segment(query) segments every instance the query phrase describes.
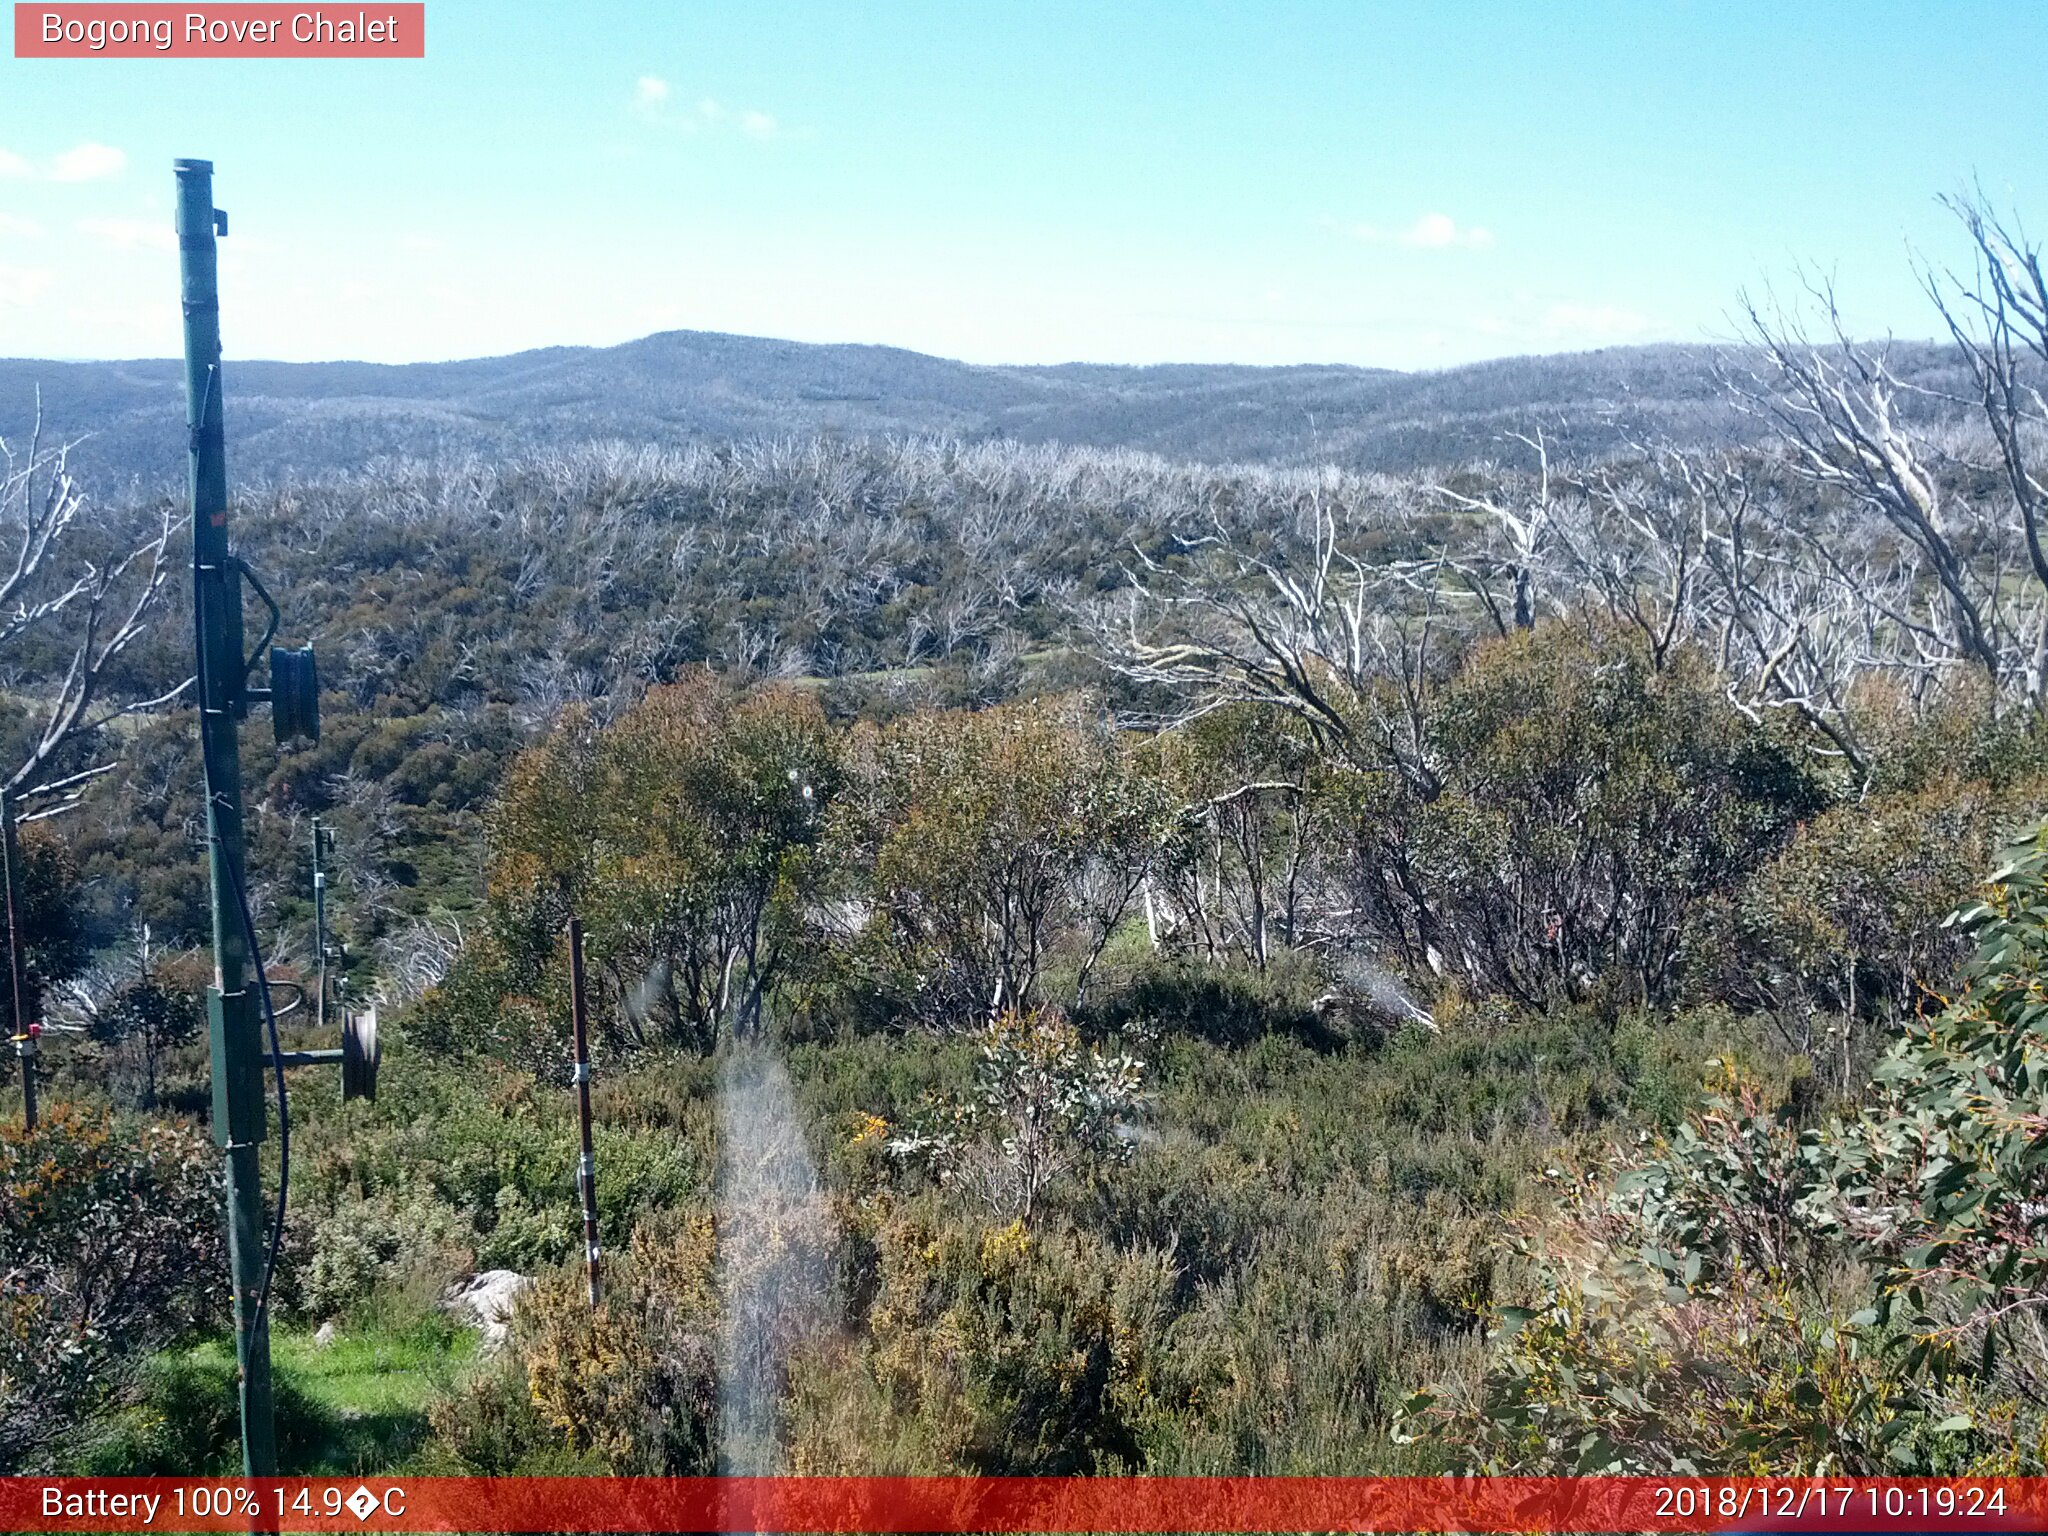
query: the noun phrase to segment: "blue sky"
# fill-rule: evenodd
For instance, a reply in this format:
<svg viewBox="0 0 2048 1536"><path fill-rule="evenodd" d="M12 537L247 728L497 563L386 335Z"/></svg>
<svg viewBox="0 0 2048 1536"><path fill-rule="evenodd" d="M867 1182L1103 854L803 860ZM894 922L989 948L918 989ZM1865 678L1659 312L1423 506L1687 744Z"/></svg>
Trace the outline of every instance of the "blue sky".
<svg viewBox="0 0 2048 1536"><path fill-rule="evenodd" d="M1909 255L1962 256L1937 195L1971 180L2048 227L2048 94L2039 81L2048 14L2043 4L1369 3L1365 0L866 0L668 0L640 4L430 0L424 61L0 60L0 355L169 356L178 346L169 160L212 157L235 234L223 247L224 329L230 356L403 361L616 341L675 327L898 345L979 362L1342 362L1411 368L1503 355L1724 336L1737 289L1791 281L1800 262L1835 276L1849 321L1862 332L1930 333Z"/></svg>

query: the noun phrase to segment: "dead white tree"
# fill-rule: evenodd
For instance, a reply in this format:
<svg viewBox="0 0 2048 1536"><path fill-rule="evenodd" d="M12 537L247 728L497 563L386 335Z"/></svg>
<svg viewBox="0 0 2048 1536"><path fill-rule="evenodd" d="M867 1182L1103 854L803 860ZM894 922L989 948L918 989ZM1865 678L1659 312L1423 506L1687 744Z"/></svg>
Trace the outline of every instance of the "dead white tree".
<svg viewBox="0 0 2048 1536"><path fill-rule="evenodd" d="M113 688L116 665L152 623L169 573L168 546L184 520L165 510L138 540L117 542L112 552L82 553L80 545L107 542L86 519L89 502L70 467L73 443L45 446L39 398L34 424L23 448L0 439L0 540L12 549L11 565L0 555L0 648L36 640L66 658L54 679L30 684L29 729L21 758L0 786L13 806L27 808L15 817L21 823L55 815L76 806L90 782L118 766L114 761L81 761L76 749L117 718L168 705L186 691L190 678L148 697Z"/></svg>
<svg viewBox="0 0 2048 1536"><path fill-rule="evenodd" d="M1679 643L1694 636L1700 624L1700 596L1706 544L1719 493L1731 479L1724 460L1691 457L1655 444L1634 443L1631 461L1606 463L1569 477L1567 505L1556 518L1546 578L1567 603L1591 602L1614 623L1639 635L1656 669L1663 670Z"/></svg>
<svg viewBox="0 0 2048 1536"><path fill-rule="evenodd" d="M380 976L376 998L382 1007L408 1005L444 981L463 951L465 935L459 919L429 916L411 921L379 945Z"/></svg>
<svg viewBox="0 0 2048 1536"><path fill-rule="evenodd" d="M1871 675L1932 679L1948 660L1927 642L1935 630L1915 607L1929 596L1918 591L1918 566L1895 546L1878 546L1846 516L1821 529L1795 529L1772 491L1760 489L1739 471L1710 482L1702 552L1705 575L1699 624L1728 680L1728 698L1749 718L1760 721L1767 711L1789 712L1808 724L1859 779L1867 780L1872 769L1855 705L1860 684Z"/></svg>
<svg viewBox="0 0 2048 1536"><path fill-rule="evenodd" d="M1995 442L2011 512L2018 520L2029 570L2041 598L2048 601L2048 486L2040 460L2048 448L2048 402L2043 391L2048 374L2048 285L2040 247L2028 240L2018 222L1999 213L1980 193L1943 200L1965 227L1974 247L1975 271L1968 281L1951 272L1923 274L1925 287L1971 371L1981 415ZM2048 702L2048 623L2032 624L2035 645L2027 658L2026 696L2036 710Z"/></svg>
<svg viewBox="0 0 2048 1536"><path fill-rule="evenodd" d="M1263 518L1226 519L1212 509L1206 529L1181 533L1158 555L1135 547L1129 585L1118 608L1089 616L1098 653L1114 671L1185 701L1184 719L1233 702L1265 705L1290 712L1354 768L1396 772L1424 799L1435 799L1442 785L1426 749L1421 696L1435 661L1432 651L1444 584L1440 578L1420 583L1407 571L1369 566L1345 546L1355 512L1331 486L1313 482L1294 508L1286 537L1254 536Z"/></svg>
<svg viewBox="0 0 2048 1536"><path fill-rule="evenodd" d="M1589 608L1639 636L1654 667L1663 668L1679 644L1694 645L1715 658L1732 705L1754 721L1773 711L1797 716L1816 732L1815 750L1843 758L1858 776L1869 769L1852 706L1859 681L1877 672L1915 679L1932 673L1924 592L1916 592L1916 566L1893 541L1880 536L1859 508L1792 506L1766 464L1734 451L1678 451L1662 444L1633 442L1629 458L1571 475L1572 509L1560 519L1547 580L1567 608Z"/></svg>
<svg viewBox="0 0 2048 1536"><path fill-rule="evenodd" d="M1510 625L1492 591L1492 577L1504 566L1511 588L1512 627L1521 631L1533 628L1536 615L1538 573L1546 559L1559 523L1553 497L1551 454L1543 431L1539 428L1530 433L1513 432L1507 436L1528 448L1536 458L1535 482L1518 496L1475 496L1461 493L1444 484L1431 484L1430 492L1464 510L1484 514L1506 549L1504 553L1489 552L1480 559L1463 558L1447 562L1483 604L1496 629L1505 636Z"/></svg>
<svg viewBox="0 0 2048 1536"><path fill-rule="evenodd" d="M1723 379L1739 407L1769 422L1791 472L1878 517L1911 554L1919 576L1938 594L1930 625L1893 614L1926 648L1930 666L1958 663L1983 673L1994 704L2017 670L2018 657L2040 649L2038 606L2014 603L2008 568L2014 543L2003 520L1945 483L1939 452L1901 408L1917 391L1898 377L1885 350L1850 341L1830 286L1816 282L1808 287L1823 316L1824 336L1816 343L1800 319L1743 298L1742 316L1764 362L1757 368L1723 363Z"/></svg>

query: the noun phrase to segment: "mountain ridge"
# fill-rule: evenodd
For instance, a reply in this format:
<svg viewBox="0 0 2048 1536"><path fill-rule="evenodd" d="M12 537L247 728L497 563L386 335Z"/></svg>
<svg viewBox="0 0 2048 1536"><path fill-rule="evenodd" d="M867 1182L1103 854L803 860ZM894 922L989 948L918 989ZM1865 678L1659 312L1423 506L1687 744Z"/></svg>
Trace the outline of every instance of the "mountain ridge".
<svg viewBox="0 0 2048 1536"><path fill-rule="evenodd" d="M419 363L229 361L226 374L231 465L238 477L275 480L367 468L384 459L455 454L501 455L595 439L708 440L791 435L943 435L1131 448L1205 462L1336 463L1350 469L1403 471L1502 456L1507 433L1540 425L1568 452L1604 453L1631 432L1694 442L1740 430L1713 377L1711 348L1673 344L1499 359L1422 373L1333 364L974 365L884 345L806 343L712 332L665 331L609 347L556 346L490 357ZM85 473L155 487L183 480L183 363L175 358L68 362L0 358L0 434L15 443L29 429L40 389L46 440L91 434L78 456ZM1940 367L1938 348L1909 347L1921 369Z"/></svg>

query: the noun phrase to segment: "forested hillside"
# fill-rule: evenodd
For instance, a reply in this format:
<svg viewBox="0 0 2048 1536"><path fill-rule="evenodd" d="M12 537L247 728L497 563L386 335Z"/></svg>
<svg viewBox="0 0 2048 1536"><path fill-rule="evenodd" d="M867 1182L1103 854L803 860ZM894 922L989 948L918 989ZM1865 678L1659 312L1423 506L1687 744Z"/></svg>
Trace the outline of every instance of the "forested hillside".
<svg viewBox="0 0 2048 1536"><path fill-rule="evenodd" d="M522 454L614 439L667 446L769 436L924 437L1134 448L1206 463L1333 464L1356 470L1412 471L1500 457L1504 434L1541 423L1566 449L1590 458L1644 436L1695 445L1748 434L1717 384L1708 348L1651 347L1496 361L1425 374L1342 367L980 367L884 347L824 346L675 331L606 349L557 348L499 358L417 365L234 363L228 424L231 462L240 477L278 480L409 459ZM51 431L92 433L91 461L107 484L176 485L182 466L183 369L175 360L98 363L0 360L0 436L22 437L39 391ZM1912 382L1941 389L1959 381L1953 356L1930 346L1894 348L1893 365Z"/></svg>
<svg viewBox="0 0 2048 1536"><path fill-rule="evenodd" d="M1587 441L1559 423L1538 362L1437 377L991 370L929 384L955 432L810 434L684 442L602 374L629 352L551 354L436 373L453 420L498 388L529 401L516 433L272 480L237 504L235 539L322 665L322 740L285 753L247 729L253 903L279 996L309 970L311 818L338 833L330 894L355 999L380 1001L389 1045L378 1100L343 1104L329 1072L294 1073L290 1222L275 1291L283 1442L290 1470L465 1472L2039 1472L2042 1468L2040 1172L2048 561L2039 394L2048 312L2036 251L1980 210L1965 228L2012 286L2001 306L1940 287L1956 345L1901 356L1761 318L1743 364ZM39 761L49 816L22 827L31 990L48 1016L44 1128L0 1130L0 1464L135 1473L226 1469L236 1462L201 1011L207 914L194 722L181 705L189 616L178 580L145 588L167 506L126 495L119 471L59 531L100 553L101 584L7 629L6 749L33 756L88 663L96 708ZM568 919L588 935L605 1301L585 1299L569 1055ZM1319 448L1280 447L1280 388L1332 391ZM446 1299L490 1271L518 1305L486 1341ZM30 532L66 466L20 457L6 494ZM419 372L396 369L375 416L426 433ZM73 622L86 602L148 620L112 654ZM883 361L897 378L954 366L863 354L837 360L846 392ZM968 439L1059 435L1082 399L1104 446ZM1402 459L1389 416L1397 391L1433 446ZM1231 398L1269 434L1254 451L1216 422ZM265 430L290 435L341 443L296 406ZM140 364L124 411L166 409ZM1549 377L1636 379L1576 359Z"/></svg>

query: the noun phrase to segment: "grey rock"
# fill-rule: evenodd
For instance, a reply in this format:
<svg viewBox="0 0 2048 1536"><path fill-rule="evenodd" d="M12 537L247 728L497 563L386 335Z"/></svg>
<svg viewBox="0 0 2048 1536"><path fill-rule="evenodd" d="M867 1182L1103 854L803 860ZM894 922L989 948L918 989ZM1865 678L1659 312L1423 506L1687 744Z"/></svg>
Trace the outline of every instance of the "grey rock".
<svg viewBox="0 0 2048 1536"><path fill-rule="evenodd" d="M444 1293L441 1305L447 1311L480 1330L482 1352L489 1354L502 1347L508 1335L511 1317L519 1299L534 1283L532 1277L502 1269L481 1272L453 1283Z"/></svg>

